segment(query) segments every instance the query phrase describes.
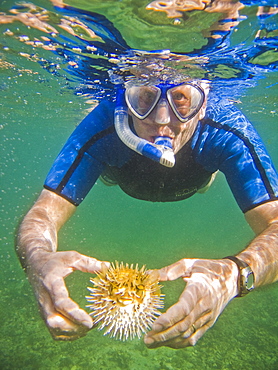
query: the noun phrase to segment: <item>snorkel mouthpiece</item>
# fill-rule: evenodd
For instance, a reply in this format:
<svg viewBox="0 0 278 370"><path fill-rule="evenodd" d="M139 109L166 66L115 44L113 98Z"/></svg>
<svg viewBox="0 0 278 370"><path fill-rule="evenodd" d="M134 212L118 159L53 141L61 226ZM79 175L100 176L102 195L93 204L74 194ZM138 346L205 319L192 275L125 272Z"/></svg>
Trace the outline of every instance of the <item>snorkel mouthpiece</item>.
<svg viewBox="0 0 278 370"><path fill-rule="evenodd" d="M175 163L175 159L171 143L171 139L167 137L157 137L154 143L149 142L145 140L144 141L142 148L138 148L138 152L143 155L167 167L173 167Z"/></svg>
<svg viewBox="0 0 278 370"><path fill-rule="evenodd" d="M161 164L167 167L173 167L175 163L175 158L172 146L172 139L168 137L157 137L155 140L154 144L160 152L161 154L159 161Z"/></svg>
<svg viewBox="0 0 278 370"><path fill-rule="evenodd" d="M114 122L116 131L119 137L125 145L126 145L131 149L142 155L151 159L167 167L173 167L175 163L175 158L174 153L172 147L172 140L168 137L157 137L154 143L152 143L135 135L130 128L128 121L128 110L127 105L124 98L124 88L119 88L117 97L117 101L114 116Z"/></svg>

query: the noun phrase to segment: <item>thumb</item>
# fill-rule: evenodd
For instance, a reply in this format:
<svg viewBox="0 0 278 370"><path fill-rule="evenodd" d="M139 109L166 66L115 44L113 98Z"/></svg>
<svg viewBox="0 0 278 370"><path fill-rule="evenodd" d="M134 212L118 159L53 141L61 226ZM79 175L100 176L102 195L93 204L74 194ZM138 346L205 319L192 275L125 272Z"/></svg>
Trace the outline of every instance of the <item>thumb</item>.
<svg viewBox="0 0 278 370"><path fill-rule="evenodd" d="M78 257L74 259L71 265L72 269L79 270L83 272L96 273L106 270L110 267L110 263L107 261L100 261L92 257L91 257L78 253Z"/></svg>
<svg viewBox="0 0 278 370"><path fill-rule="evenodd" d="M177 279L181 277L190 277L193 264L195 263L196 259L182 259L170 265L160 269L158 271L160 278L159 280L162 281L173 280Z"/></svg>

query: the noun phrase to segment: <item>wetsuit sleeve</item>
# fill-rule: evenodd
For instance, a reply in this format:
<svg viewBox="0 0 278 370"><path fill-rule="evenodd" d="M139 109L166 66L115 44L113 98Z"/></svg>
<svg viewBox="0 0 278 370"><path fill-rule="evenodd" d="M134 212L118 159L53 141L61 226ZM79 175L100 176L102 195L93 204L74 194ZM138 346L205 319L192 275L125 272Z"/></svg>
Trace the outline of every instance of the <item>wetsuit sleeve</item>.
<svg viewBox="0 0 278 370"><path fill-rule="evenodd" d="M104 169L109 158L107 156L107 145L109 145L109 138L114 129L112 122L113 110L109 103L101 104L97 107L82 121L69 138L56 159L47 176L44 186L45 188L54 192L68 200L75 205L79 205L85 197L93 185Z"/></svg>
<svg viewBox="0 0 278 370"><path fill-rule="evenodd" d="M245 212L263 203L278 199L278 176L273 164L261 139L256 131L244 115L236 108L232 106L224 106L215 113L208 115L204 121L196 145L195 150L198 148L197 160L204 165L207 170L213 172L219 169L225 176L235 198L242 211Z"/></svg>

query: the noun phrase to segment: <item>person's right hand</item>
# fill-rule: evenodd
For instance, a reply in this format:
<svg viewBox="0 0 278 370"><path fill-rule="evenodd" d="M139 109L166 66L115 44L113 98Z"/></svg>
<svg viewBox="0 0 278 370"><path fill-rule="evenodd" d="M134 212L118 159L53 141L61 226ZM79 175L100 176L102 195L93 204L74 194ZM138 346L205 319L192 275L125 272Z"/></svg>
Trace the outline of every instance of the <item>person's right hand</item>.
<svg viewBox="0 0 278 370"><path fill-rule="evenodd" d="M43 318L53 338L57 340L75 340L85 335L93 326L92 318L71 299L63 279L75 270L79 270L85 272L96 273L109 266L109 262L102 262L74 251L49 252L41 250L37 250L31 258L28 264L27 273L29 280L33 287L40 309Z"/></svg>

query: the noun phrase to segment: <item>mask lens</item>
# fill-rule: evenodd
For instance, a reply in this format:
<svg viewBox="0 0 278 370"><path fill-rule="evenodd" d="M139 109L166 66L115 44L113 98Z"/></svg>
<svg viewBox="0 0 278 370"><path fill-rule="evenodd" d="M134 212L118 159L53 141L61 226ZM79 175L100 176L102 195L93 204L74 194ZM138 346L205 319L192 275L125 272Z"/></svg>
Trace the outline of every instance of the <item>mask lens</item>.
<svg viewBox="0 0 278 370"><path fill-rule="evenodd" d="M201 107L204 101L204 95L203 91L199 88L195 86L188 84L182 84L182 85L172 88L167 91L167 97L170 104L173 110L179 119L183 122L192 118L197 114Z"/></svg>
<svg viewBox="0 0 278 370"><path fill-rule="evenodd" d="M157 103L160 97L161 93L160 89L155 86L132 86L126 90L126 101L131 112L136 116L141 119L143 119L148 116Z"/></svg>

